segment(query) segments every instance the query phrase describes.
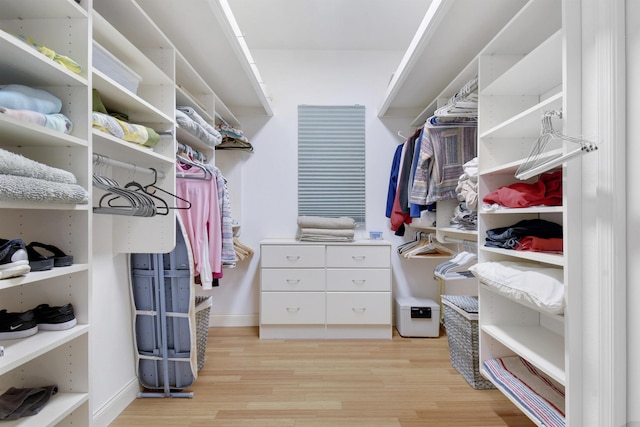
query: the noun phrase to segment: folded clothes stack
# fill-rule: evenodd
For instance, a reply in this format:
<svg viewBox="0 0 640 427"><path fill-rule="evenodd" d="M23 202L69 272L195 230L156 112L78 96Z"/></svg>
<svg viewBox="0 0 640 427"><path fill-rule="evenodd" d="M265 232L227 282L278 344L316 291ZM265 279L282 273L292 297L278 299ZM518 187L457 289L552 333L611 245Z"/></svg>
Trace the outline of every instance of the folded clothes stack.
<svg viewBox="0 0 640 427"><path fill-rule="evenodd" d="M303 241L330 242L348 242L354 240L356 222L353 218L347 217L329 217L307 216L298 216L298 240Z"/></svg>
<svg viewBox="0 0 640 427"><path fill-rule="evenodd" d="M17 120L42 126L68 134L73 130L73 124L69 118L61 113L62 107L62 101L52 94L44 90L18 84L8 84L6 85L0 85L0 114Z"/></svg>
<svg viewBox="0 0 640 427"><path fill-rule="evenodd" d="M88 192L78 184L75 176L70 172L43 164L0 148L0 201L16 200L55 203L88 204Z"/></svg>

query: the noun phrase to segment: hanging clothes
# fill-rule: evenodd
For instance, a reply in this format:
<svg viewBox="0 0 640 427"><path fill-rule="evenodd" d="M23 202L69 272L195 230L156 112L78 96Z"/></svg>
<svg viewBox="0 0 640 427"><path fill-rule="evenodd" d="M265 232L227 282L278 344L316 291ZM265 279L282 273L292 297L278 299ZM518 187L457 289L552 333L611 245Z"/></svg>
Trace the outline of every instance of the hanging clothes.
<svg viewBox="0 0 640 427"><path fill-rule="evenodd" d="M198 179L203 172L192 167L185 166L180 162L176 162L176 170L184 178L176 179L176 192L178 196L190 201L192 205L191 209L178 210L180 215L187 235L191 243L194 260L194 275L199 276L203 289L212 289L215 278L221 277L222 271L222 226L221 209L219 203L217 179Z"/></svg>

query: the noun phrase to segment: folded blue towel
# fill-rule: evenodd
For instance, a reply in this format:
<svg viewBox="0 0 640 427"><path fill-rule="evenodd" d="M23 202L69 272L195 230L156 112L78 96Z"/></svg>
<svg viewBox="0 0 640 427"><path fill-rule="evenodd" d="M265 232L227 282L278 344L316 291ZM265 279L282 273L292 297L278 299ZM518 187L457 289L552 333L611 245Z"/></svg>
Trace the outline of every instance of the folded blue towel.
<svg viewBox="0 0 640 427"><path fill-rule="evenodd" d="M62 101L52 94L44 90L18 84L9 84L5 85L0 85L0 106L16 110L29 110L39 112L45 114L53 114L61 112L62 105Z"/></svg>

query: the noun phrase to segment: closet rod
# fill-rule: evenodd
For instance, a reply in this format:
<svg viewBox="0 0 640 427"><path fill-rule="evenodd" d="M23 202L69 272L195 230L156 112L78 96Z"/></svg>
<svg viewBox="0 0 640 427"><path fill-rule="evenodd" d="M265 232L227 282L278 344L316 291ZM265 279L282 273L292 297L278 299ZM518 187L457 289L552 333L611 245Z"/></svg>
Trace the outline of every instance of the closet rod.
<svg viewBox="0 0 640 427"><path fill-rule="evenodd" d="M165 178L165 173L161 171L155 171L149 168L138 166L134 164L124 162L112 159L106 156L100 154L94 153L93 156L93 163L97 165L102 164L117 167L124 169L130 170L136 172L154 175L152 174L157 173L157 177L161 179Z"/></svg>

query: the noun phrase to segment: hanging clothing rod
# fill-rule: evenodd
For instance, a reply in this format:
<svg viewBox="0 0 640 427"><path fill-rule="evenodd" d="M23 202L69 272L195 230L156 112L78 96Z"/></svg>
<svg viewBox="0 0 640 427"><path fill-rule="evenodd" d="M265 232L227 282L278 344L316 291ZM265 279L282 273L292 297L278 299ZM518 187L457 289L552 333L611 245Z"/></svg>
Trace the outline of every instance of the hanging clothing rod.
<svg viewBox="0 0 640 427"><path fill-rule="evenodd" d="M93 163L97 165L107 165L133 171L137 173L151 174L152 176L155 172L150 168L138 166L137 165L112 159L106 156L99 154L93 153ZM161 171L157 171L157 178L163 179L165 177L165 173Z"/></svg>

